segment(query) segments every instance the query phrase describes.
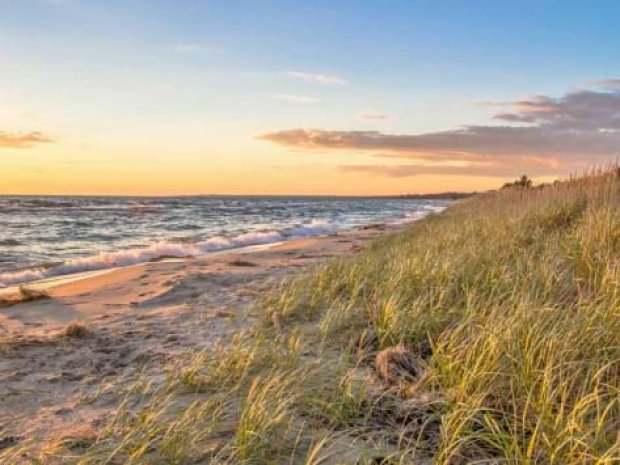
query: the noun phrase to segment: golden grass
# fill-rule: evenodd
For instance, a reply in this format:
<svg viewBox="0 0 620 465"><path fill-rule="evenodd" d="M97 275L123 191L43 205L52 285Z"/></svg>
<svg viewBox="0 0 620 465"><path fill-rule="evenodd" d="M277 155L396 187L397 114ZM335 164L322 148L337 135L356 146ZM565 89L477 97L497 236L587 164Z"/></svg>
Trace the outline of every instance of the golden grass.
<svg viewBox="0 0 620 465"><path fill-rule="evenodd" d="M404 232L379 239L354 258L334 260L275 288L260 304L264 315L251 332L237 335L230 343L174 362L165 388L137 387L131 391L115 419L86 451L57 451L42 458L42 462L138 464L372 464L574 464L613 465L620 461L620 177L612 171L597 173L541 189L508 189L463 200L440 214L415 223ZM382 382L373 362L378 351L396 346L407 352L407 364L417 368L416 376L399 377L397 385Z"/></svg>
<svg viewBox="0 0 620 465"><path fill-rule="evenodd" d="M271 300L290 324L309 318L317 322L327 340L344 339L370 324L383 348L402 343L418 352L421 359L430 346L428 390L442 391L447 403L442 419L441 442L434 456L435 463L467 463L472 460L495 460L504 463L617 463L620 459L620 197L620 181L615 173L600 173L542 189L510 189L463 201L441 215L419 222L404 233L382 239L357 258L327 265L310 277L289 285Z"/></svg>

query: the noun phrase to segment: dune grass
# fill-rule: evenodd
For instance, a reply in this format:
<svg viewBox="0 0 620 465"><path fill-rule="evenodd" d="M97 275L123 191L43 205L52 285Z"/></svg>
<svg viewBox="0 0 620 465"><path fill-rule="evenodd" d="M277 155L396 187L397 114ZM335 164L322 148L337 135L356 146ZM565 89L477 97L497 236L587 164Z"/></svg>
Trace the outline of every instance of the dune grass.
<svg viewBox="0 0 620 465"><path fill-rule="evenodd" d="M61 447L52 448L36 459L44 463L237 464L584 464L609 465L620 463L620 183L616 170L589 175L540 189L511 188L460 201L442 213L416 223L403 232L381 238L354 257L332 261L280 285L260 302L261 316L252 331L238 335L230 344L175 361L164 387L139 386L127 393L123 407L97 440L78 454ZM407 363L416 366L416 376L397 378L376 372L375 355L386 348L409 357Z"/></svg>
<svg viewBox="0 0 620 465"><path fill-rule="evenodd" d="M305 318L316 322L328 341L345 340L367 326L377 334L381 349L403 343L423 358L430 346L428 377L423 390L439 390L445 402L441 416L441 440L432 460L436 463L464 463L475 460L498 460L502 463L619 463L620 457L620 180L614 172L588 176L543 189L510 189L464 201L438 216L417 223L406 232L379 240L358 258L328 265L312 276L288 285L274 297L274 304L290 325Z"/></svg>

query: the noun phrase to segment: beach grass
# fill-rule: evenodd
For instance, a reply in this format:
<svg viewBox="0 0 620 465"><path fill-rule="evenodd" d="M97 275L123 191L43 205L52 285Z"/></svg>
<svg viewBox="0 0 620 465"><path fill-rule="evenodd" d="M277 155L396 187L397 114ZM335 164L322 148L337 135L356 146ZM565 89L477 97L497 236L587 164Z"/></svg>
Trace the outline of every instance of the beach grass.
<svg viewBox="0 0 620 465"><path fill-rule="evenodd" d="M603 170L542 188L509 188L459 201L441 213L415 223L402 232L380 238L353 257L332 260L277 286L257 304L260 316L253 329L239 334L228 344L174 360L163 387L137 385L126 393L122 407L96 440L88 440L78 451L58 445L36 457L43 463L193 464L198 463L239 464L585 464L608 465L620 463L620 178L616 170Z"/></svg>

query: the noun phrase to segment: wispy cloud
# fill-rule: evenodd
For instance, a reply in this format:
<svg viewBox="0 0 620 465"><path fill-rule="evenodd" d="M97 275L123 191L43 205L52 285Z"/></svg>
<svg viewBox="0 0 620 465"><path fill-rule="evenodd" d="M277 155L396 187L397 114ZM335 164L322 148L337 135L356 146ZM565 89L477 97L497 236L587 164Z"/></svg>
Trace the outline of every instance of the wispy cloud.
<svg viewBox="0 0 620 465"><path fill-rule="evenodd" d="M211 53L218 52L221 50L219 48L211 45L207 45L199 43L186 42L184 43L178 43L166 46L166 49L173 52L180 54L189 54Z"/></svg>
<svg viewBox="0 0 620 465"><path fill-rule="evenodd" d="M602 80L598 80L593 82L594 86L612 89L620 89L620 79L604 79Z"/></svg>
<svg viewBox="0 0 620 465"><path fill-rule="evenodd" d="M287 74L292 77L298 80L316 83L324 85L345 85L349 83L345 80L337 76L297 71L288 71Z"/></svg>
<svg viewBox="0 0 620 465"><path fill-rule="evenodd" d="M558 174L558 169L553 167L538 166L534 167L526 163L513 164L507 165L469 165L463 166L441 165L416 165L412 164L398 165L344 165L339 167L340 171L347 173L363 173L378 176L384 176L397 178L430 175L448 175L467 176L490 177L510 177L517 176L525 172L532 174L532 168L536 176L552 176Z"/></svg>
<svg viewBox="0 0 620 465"><path fill-rule="evenodd" d="M531 173L563 172L590 164L603 162L620 154L620 87L611 87L607 84L618 80L606 80L607 85L599 84L599 89L572 92L558 98L542 95L536 95L520 101L510 102L511 111L496 114L494 119L503 125L467 126L452 130L411 135L387 134L376 131L338 131L302 128L271 132L258 137L280 145L309 150L336 150L370 154L376 157L440 161L456 161L467 162L469 166L457 168L433 167L434 172L459 172L472 175L476 173L502 176L515 167L529 167ZM368 170L393 176L397 169L404 176L424 171L419 167L404 166L400 168L392 166L365 168L354 166L351 170Z"/></svg>
<svg viewBox="0 0 620 465"><path fill-rule="evenodd" d="M361 120L389 120L390 116L386 114L378 113L363 113L357 115L357 118Z"/></svg>
<svg viewBox="0 0 620 465"><path fill-rule="evenodd" d="M281 94L273 96L275 99L287 101L297 103L311 104L319 102L319 99L313 97L302 95L298 95Z"/></svg>
<svg viewBox="0 0 620 465"><path fill-rule="evenodd" d="M52 142L52 139L39 132L33 131L26 133L12 133L0 132L0 148L28 148L36 144Z"/></svg>

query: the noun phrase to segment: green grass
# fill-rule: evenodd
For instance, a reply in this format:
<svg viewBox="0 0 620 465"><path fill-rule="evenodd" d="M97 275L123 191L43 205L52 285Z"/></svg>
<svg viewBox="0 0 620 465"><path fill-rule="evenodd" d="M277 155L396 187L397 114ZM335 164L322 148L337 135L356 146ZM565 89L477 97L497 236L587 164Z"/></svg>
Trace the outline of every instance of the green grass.
<svg viewBox="0 0 620 465"><path fill-rule="evenodd" d="M460 201L442 213L416 223L403 232L381 238L354 257L328 262L273 289L259 304L263 316L252 331L238 335L230 344L178 360L170 369L168 384L156 389L136 389L127 394L126 406L96 441L78 455L59 447L44 457L44 462L174 464L212 463L247 464L468 464L620 464L620 179L613 170L538 189L511 188ZM389 386L379 380L373 364L377 351L399 345L406 347L425 369L422 377Z"/></svg>

